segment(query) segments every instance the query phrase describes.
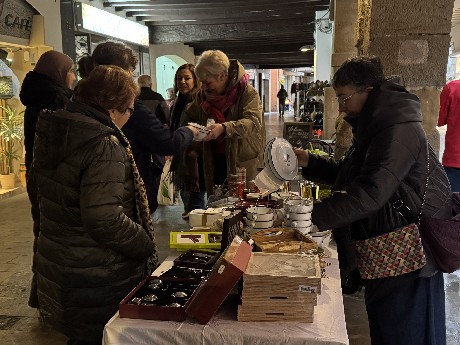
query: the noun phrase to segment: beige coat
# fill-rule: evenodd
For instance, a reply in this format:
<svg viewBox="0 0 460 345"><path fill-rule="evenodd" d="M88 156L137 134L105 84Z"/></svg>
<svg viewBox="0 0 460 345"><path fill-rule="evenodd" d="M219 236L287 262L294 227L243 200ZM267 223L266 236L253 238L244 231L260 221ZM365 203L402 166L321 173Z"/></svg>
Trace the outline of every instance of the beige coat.
<svg viewBox="0 0 460 345"><path fill-rule="evenodd" d="M225 146L227 166L227 179L229 174L236 174L236 167L244 167L246 170L246 176L247 182L253 180L259 172L258 168L263 167L263 154L265 143L265 127L260 98L257 91L251 85L247 85L245 90L240 97L229 109L226 113L226 121L224 124L226 129L225 140ZM201 98L197 97L193 102L189 104L181 119L182 125L193 122L206 126L209 115L201 108ZM212 194L214 185L213 164L213 157L210 142L203 142L203 158L206 187L208 194ZM229 89L239 81L245 72L244 68L239 62L233 61L230 67L234 66L234 81L230 83ZM232 76L231 70L228 77Z"/></svg>

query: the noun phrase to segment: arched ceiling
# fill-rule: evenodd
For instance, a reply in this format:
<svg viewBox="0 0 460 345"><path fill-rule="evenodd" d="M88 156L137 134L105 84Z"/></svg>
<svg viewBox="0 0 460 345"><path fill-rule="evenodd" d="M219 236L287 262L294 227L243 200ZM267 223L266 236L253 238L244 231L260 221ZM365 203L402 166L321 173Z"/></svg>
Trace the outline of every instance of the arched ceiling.
<svg viewBox="0 0 460 345"><path fill-rule="evenodd" d="M150 27L150 42L154 44L177 43L184 43L194 48L196 56L209 49L219 49L223 51L231 58L236 58L244 64L252 64L264 68L277 68L304 67L314 65L313 52L304 53L299 50L301 46L314 44L313 34L315 29L315 12L329 8L330 0L224 0L220 1L192 0L152 0L148 1L128 0L112 0L103 2L105 7L113 7L117 11L124 11L126 16L143 22Z"/></svg>

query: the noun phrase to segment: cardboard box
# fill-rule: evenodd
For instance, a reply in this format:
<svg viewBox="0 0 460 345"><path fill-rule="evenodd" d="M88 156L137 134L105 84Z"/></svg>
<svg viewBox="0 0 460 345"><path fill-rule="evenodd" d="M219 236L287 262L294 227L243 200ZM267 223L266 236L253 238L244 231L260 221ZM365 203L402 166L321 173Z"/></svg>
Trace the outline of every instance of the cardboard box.
<svg viewBox="0 0 460 345"><path fill-rule="evenodd" d="M225 211L224 208L209 208L205 210L203 209L198 209L192 210L189 214L189 223L190 227L194 227L211 226L219 219L223 218L230 215L230 211Z"/></svg>
<svg viewBox="0 0 460 345"><path fill-rule="evenodd" d="M220 250L221 246L222 234L221 232L205 232L186 231L182 232L170 232L170 248L175 248L180 250L197 249L213 249Z"/></svg>

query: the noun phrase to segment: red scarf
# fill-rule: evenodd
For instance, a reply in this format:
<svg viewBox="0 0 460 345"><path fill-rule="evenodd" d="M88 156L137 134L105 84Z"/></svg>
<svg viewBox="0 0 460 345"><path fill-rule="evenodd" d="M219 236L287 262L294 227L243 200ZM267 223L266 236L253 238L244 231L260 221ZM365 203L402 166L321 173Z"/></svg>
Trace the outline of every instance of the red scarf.
<svg viewBox="0 0 460 345"><path fill-rule="evenodd" d="M204 92L201 92L202 101L201 104L202 109L207 113L209 117L214 119L216 123L222 123L226 122L226 117L225 113L237 100L245 90L249 80L249 76L246 72L239 81L233 87L226 91L223 95L213 96L211 100L207 100ZM216 152L221 154L225 154L224 134L217 139L217 144L215 147Z"/></svg>

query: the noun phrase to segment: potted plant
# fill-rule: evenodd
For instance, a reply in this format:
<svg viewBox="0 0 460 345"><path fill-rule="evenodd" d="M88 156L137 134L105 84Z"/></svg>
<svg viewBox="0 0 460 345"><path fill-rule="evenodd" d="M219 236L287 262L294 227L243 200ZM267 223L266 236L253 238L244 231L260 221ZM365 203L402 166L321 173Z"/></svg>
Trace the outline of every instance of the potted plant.
<svg viewBox="0 0 460 345"><path fill-rule="evenodd" d="M15 185L14 162L20 158L18 146L22 141L24 136L23 131L24 111L19 112L14 108L8 105L4 106L0 106L0 110L3 111L3 115L0 115L0 185L5 189L13 189Z"/></svg>

